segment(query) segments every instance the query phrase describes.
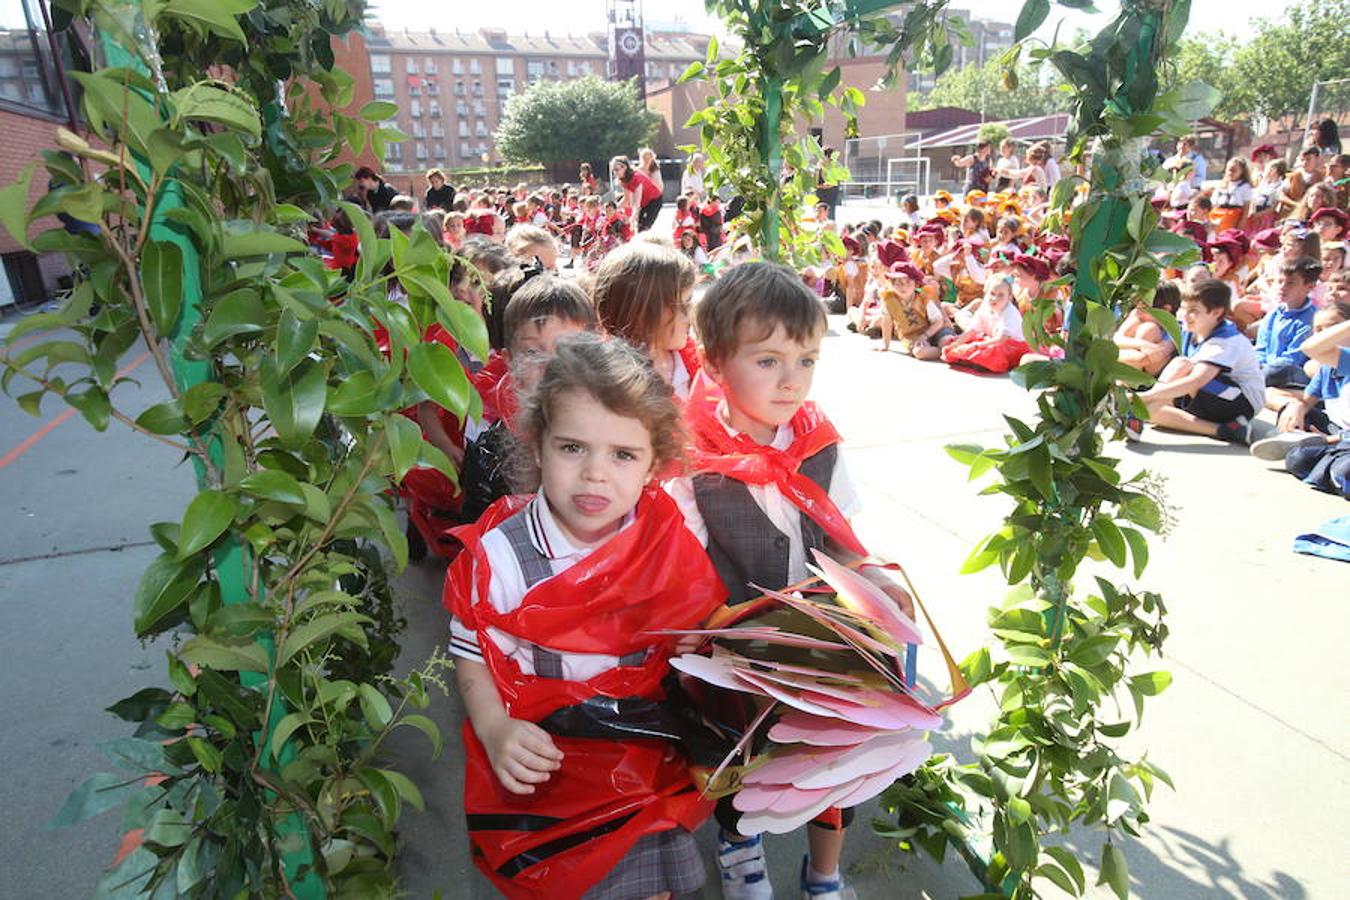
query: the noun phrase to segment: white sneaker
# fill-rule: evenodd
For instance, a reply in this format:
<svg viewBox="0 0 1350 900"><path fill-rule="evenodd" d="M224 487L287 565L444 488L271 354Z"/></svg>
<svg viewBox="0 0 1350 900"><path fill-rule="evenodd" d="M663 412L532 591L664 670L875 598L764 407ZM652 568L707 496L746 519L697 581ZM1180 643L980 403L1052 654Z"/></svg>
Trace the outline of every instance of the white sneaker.
<svg viewBox="0 0 1350 900"><path fill-rule="evenodd" d="M1250 448L1251 455L1264 461L1283 461L1289 450L1299 447L1325 443L1325 436L1316 433L1296 431L1282 433L1256 441Z"/></svg>
<svg viewBox="0 0 1350 900"><path fill-rule="evenodd" d="M842 876L834 880L822 882L810 880L808 876L809 855L804 855L800 875L801 900L857 900L857 895L855 891L843 883Z"/></svg>
<svg viewBox="0 0 1350 900"><path fill-rule="evenodd" d="M721 877L722 893L725 900L773 900L773 890L768 874L763 849L762 836L758 835L735 842L726 839L725 833L719 829L718 842L718 866Z"/></svg>

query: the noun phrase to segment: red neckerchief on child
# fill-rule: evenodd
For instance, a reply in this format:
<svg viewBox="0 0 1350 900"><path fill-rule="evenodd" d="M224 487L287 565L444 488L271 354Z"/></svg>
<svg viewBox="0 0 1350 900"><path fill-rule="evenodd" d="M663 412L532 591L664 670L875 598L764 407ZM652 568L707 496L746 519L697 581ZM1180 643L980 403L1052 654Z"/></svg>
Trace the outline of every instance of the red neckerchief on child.
<svg viewBox="0 0 1350 900"><path fill-rule="evenodd" d="M726 600L726 591L697 539L689 532L673 499L657 488L648 489L639 502L633 522L580 562L528 590L515 611L499 613L487 598L492 573L481 541L484 534L523 507L523 497L505 497L488 509L476 524L453 531L466 547L447 572L443 602L465 625L478 631L484 660L510 716L537 723L558 709L598 697L659 699L676 638L652 630L696 627ZM498 783L482 745L468 720L462 730L466 751L464 806L475 863L507 897L543 900L578 898L602 879L642 836L682 826L692 832L712 811L713 804L694 787L686 762L665 741L554 737L564 756L560 767L530 795L512 795ZM649 649L641 665L616 667L584 682L529 676L490 639L488 627L558 650L622 655L641 648Z"/></svg>
<svg viewBox="0 0 1350 900"><path fill-rule="evenodd" d="M477 372L470 376L471 381L483 400L483 421L488 424L504 420L509 427L518 409L518 402L506 355L500 351L493 351L485 365Z"/></svg>
<svg viewBox="0 0 1350 900"><path fill-rule="evenodd" d="M839 433L814 403L805 402L789 423L794 438L786 451L758 443L745 434L730 435L719 414L723 392L701 371L694 379L685 413L693 438L692 471L717 473L746 484L775 485L790 502L819 525L838 544L859 555L868 555L847 520L823 488L798 470L804 461L824 449L841 441Z"/></svg>

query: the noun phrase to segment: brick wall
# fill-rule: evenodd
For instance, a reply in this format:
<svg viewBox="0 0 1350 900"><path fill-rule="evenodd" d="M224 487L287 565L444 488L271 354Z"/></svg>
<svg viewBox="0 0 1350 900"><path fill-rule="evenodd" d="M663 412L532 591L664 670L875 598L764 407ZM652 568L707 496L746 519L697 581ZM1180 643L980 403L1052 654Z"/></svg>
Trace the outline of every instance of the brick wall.
<svg viewBox="0 0 1350 900"><path fill-rule="evenodd" d="M0 185L7 185L16 180L24 167L35 161L39 162L30 184L28 206L47 191L48 178L46 170L40 165L40 150L56 148L56 132L61 123L47 118L28 115L0 108L0 134L4 134L4 140L0 142ZM23 248L4 230L0 228L0 253L16 252ZM34 235L58 224L53 218L47 218L34 223L29 235Z"/></svg>

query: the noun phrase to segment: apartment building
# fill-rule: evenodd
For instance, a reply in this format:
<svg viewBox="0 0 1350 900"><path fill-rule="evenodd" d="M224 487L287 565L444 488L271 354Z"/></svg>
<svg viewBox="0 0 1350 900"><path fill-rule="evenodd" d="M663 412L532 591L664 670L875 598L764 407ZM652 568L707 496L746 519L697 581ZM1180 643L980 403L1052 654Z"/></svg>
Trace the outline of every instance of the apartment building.
<svg viewBox="0 0 1350 900"><path fill-rule="evenodd" d="M388 146L382 168L388 174L419 172L431 167L458 168L498 162L493 135L510 98L540 80L570 80L588 75L605 76L608 40L604 34L566 35L547 32L512 34L503 29L487 28L474 31L430 29L424 32L386 29L376 24L367 36L373 98L397 103L397 117L387 122L409 136L409 140ZM647 34L645 54L648 85L673 80L693 61L704 57L708 40L696 35Z"/></svg>

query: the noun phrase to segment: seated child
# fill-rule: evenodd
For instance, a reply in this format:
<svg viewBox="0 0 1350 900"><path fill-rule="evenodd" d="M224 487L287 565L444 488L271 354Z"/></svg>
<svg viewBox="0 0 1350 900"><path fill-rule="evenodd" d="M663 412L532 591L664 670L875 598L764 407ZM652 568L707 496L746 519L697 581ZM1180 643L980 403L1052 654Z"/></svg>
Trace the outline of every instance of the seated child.
<svg viewBox="0 0 1350 900"><path fill-rule="evenodd" d="M807 401L828 320L822 306L791 270L778 264L750 262L730 270L711 286L694 311L705 366L685 411L694 443L693 475L667 483L693 532L702 539L734 605L757 597L750 583L779 590L806 578L810 550L820 548L847 563L867 554L848 523L861 504L839 450L839 436L822 411ZM738 816L728 797L718 803L718 858L724 898L772 898L760 835L737 834ZM802 865L802 896L839 897L843 888L839 862L849 810L831 810L807 827L809 851ZM913 608L909 597L876 566L860 570L889 594L908 615Z"/></svg>
<svg viewBox="0 0 1350 900"><path fill-rule="evenodd" d="M561 337L598 329L598 321L591 301L576 283L540 274L520 285L506 302L503 318L505 344L471 380L483 399L483 420L466 428L466 443L460 481L464 496L460 512L464 522L475 522L492 503L509 492L509 453L520 394L532 390Z"/></svg>
<svg viewBox="0 0 1350 900"><path fill-rule="evenodd" d="M1141 305L1131 310L1113 338L1119 350L1118 361L1157 377L1176 353L1176 349L1167 333L1150 313L1148 308ZM1151 308L1164 310L1175 317L1179 310L1181 294L1179 285L1172 281L1162 281L1155 292Z"/></svg>
<svg viewBox="0 0 1350 900"><path fill-rule="evenodd" d="M692 784L687 762L662 739L637 739L624 731L625 707L639 710L664 698L662 683L677 641L653 631L697 627L727 596L720 579L674 503L653 481L654 474L679 460L685 442L678 409L668 386L635 349L621 341L586 335L562 340L520 413L522 463L533 463L538 494L495 503L479 524L456 530L466 548L447 572L443 601L452 614L450 649L456 660L456 682L468 716L461 734L466 752L464 805L475 863L505 896L611 898L679 895L701 890L704 872L693 832L713 806Z"/></svg>
<svg viewBox="0 0 1350 900"><path fill-rule="evenodd" d="M937 303L924 297L919 289L923 281L922 273L910 263L895 262L887 273L888 285L881 287L880 295L885 311L881 322L882 338L881 352L888 351L892 336L898 336L901 351L921 360L930 361L940 359L941 348L955 340L955 333L949 326L945 316Z"/></svg>
<svg viewBox="0 0 1350 900"><path fill-rule="evenodd" d="M601 326L608 334L622 338L649 356L657 372L671 384L678 399L688 399L691 380L698 367L696 350L690 337L690 304L697 271L688 258L670 248L646 242L634 242L615 250L598 266L592 296Z"/></svg>
<svg viewBox="0 0 1350 900"><path fill-rule="evenodd" d="M1228 285L1213 278L1199 279L1183 297L1180 314L1184 328L1182 354L1165 367L1156 385L1138 395L1147 407L1153 424L1182 432L1207 436L1233 443L1248 443L1250 422L1265 400L1265 384L1254 348L1228 319L1231 294ZM1141 420L1131 417L1126 423L1126 437L1138 441L1143 429Z"/></svg>
<svg viewBox="0 0 1350 900"><path fill-rule="evenodd" d="M1311 356L1309 367L1316 367L1316 371L1302 398L1287 405L1279 415L1279 434L1253 444L1251 453L1259 459L1283 460L1287 471L1314 487L1350 498L1350 443L1343 440L1350 431L1350 302L1341 302L1320 311L1315 320L1315 334L1304 343Z"/></svg>
<svg viewBox="0 0 1350 900"><path fill-rule="evenodd" d="M1280 280L1276 285L1281 302L1259 322L1255 348L1267 387L1265 407L1277 410L1287 402L1298 398L1309 379L1302 368L1308 359L1298 348L1312 332L1313 318L1316 311L1308 298L1320 275L1320 261L1310 257L1299 257L1288 262L1282 267Z"/></svg>
<svg viewBox="0 0 1350 900"><path fill-rule="evenodd" d="M1013 276L1009 274L991 276L986 282L985 296L973 314L959 321L965 332L941 350L941 359L951 365L976 369L992 373L1005 373L1016 367L1021 357L1031 350L1023 336L1021 315L1013 301Z"/></svg>

